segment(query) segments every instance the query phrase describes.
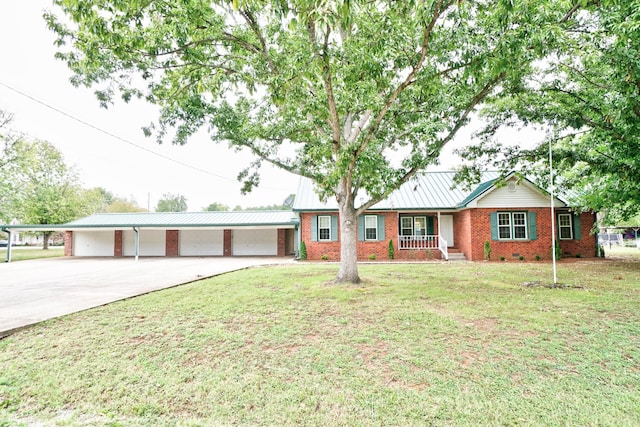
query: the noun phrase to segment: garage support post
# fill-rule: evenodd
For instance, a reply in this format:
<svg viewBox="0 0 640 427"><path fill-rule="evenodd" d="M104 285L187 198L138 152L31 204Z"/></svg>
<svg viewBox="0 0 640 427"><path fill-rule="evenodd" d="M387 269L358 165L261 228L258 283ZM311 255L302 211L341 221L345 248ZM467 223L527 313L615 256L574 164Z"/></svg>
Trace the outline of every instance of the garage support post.
<svg viewBox="0 0 640 427"><path fill-rule="evenodd" d="M6 254L6 263L11 262L12 250L12 240L11 231L8 229L2 229L2 231L6 232L8 237L7 251Z"/></svg>
<svg viewBox="0 0 640 427"><path fill-rule="evenodd" d="M138 261L139 255L139 231L137 227L133 227L133 229L135 233L135 240L134 238L135 244L134 242L135 250L135 261Z"/></svg>

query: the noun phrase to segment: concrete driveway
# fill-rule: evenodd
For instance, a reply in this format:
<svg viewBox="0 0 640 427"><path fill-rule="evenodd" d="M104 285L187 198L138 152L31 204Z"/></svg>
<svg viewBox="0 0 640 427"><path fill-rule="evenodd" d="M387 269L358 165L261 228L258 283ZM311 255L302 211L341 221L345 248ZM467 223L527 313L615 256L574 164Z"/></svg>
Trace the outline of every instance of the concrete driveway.
<svg viewBox="0 0 640 427"><path fill-rule="evenodd" d="M230 258L194 257L164 258L140 258L137 262L132 258L59 258L0 263L0 339L18 329L49 319L154 291L253 266L294 262L289 258L247 257Z"/></svg>

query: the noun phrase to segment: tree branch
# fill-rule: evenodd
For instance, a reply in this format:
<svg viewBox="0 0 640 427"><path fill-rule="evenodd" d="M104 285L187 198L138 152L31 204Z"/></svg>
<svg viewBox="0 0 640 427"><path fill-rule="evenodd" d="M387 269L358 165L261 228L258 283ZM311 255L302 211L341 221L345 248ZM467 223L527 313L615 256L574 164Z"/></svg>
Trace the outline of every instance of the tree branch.
<svg viewBox="0 0 640 427"><path fill-rule="evenodd" d="M269 67L274 74L280 74L276 65L273 61L268 52L267 45L263 35L257 23L253 14L250 10L242 10L241 14L258 39L261 47L259 51L262 55L269 65Z"/></svg>
<svg viewBox="0 0 640 427"><path fill-rule="evenodd" d="M363 152L377 130L389 110L399 96L407 87L413 83L415 77L422 68L428 52L431 39L431 35L436 23L445 10L453 4L453 0L447 0L446 5L443 0L439 0L436 6L431 20L424 30L422 43L420 53L420 57L417 63L413 66L411 71L401 84L395 89L384 105L382 109L378 114L371 125L368 129L367 134L360 146L354 154L353 163L355 167L355 159Z"/></svg>

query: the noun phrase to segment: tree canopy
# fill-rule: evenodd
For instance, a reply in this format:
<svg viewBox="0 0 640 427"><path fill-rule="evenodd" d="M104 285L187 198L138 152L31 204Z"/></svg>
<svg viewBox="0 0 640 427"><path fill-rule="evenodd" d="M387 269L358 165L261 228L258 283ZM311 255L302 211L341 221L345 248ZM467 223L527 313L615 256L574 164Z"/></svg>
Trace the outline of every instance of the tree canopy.
<svg viewBox="0 0 640 427"><path fill-rule="evenodd" d="M200 127L207 127L214 142L225 142L235 149L249 149L257 159L239 174L246 192L259 183L258 167L265 161L313 180L320 197L337 199L340 217L341 266L336 280L357 282L356 217L428 166L437 163L440 151L468 122L470 116L481 103L519 89L532 69L531 63L545 55L560 31L572 24L578 7L570 0L512 1L407 0L403 1L328 0L230 0L165 2L90 0L55 0L64 17L47 14L48 24L57 34L61 57L75 73L72 83L95 87L98 100L107 106L118 92L125 101L138 96L162 107L158 122L145 130L161 139L170 136L175 143L184 144Z"/></svg>
<svg viewBox="0 0 640 427"><path fill-rule="evenodd" d="M538 163L544 169L548 168L548 141L552 142L554 167L559 170L558 183L573 194L575 204L583 208L607 213L614 222L635 215L640 209L640 0L621 1L605 0L597 2L587 2L567 32L559 33L550 55L537 65L521 90L489 105L484 114L491 120L483 135L487 138L479 146L468 148L464 154L476 161L483 152L486 159L498 160L497 166L514 167ZM495 140L494 131L505 126L526 126L538 125L548 129L548 138L539 145L528 150L506 146Z"/></svg>
<svg viewBox="0 0 640 427"><path fill-rule="evenodd" d="M74 168L69 167L65 164L62 154L51 144L45 141L28 141L20 138L14 146L17 154L16 161L25 167L20 171L13 200L13 214L23 223L44 225L65 223L92 212L92 200L81 186L77 173ZM44 231L44 249L48 249L48 239L51 232Z"/></svg>
<svg viewBox="0 0 640 427"><path fill-rule="evenodd" d="M187 199L182 195L169 193L165 193L162 197L157 203L156 212L182 212L186 211L188 207L187 203Z"/></svg>

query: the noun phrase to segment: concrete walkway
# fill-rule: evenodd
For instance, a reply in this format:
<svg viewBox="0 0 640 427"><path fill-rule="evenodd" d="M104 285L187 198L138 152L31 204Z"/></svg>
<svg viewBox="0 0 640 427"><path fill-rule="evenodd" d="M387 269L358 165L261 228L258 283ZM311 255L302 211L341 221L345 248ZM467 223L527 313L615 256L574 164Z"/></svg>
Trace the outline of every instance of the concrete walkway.
<svg viewBox="0 0 640 427"><path fill-rule="evenodd" d="M119 300L237 270L260 265L289 263L294 261L289 258L246 257L230 258L202 258L192 257L160 258L140 258L137 262L132 258L60 258L0 263L0 338L24 327L49 319L103 305Z"/></svg>

